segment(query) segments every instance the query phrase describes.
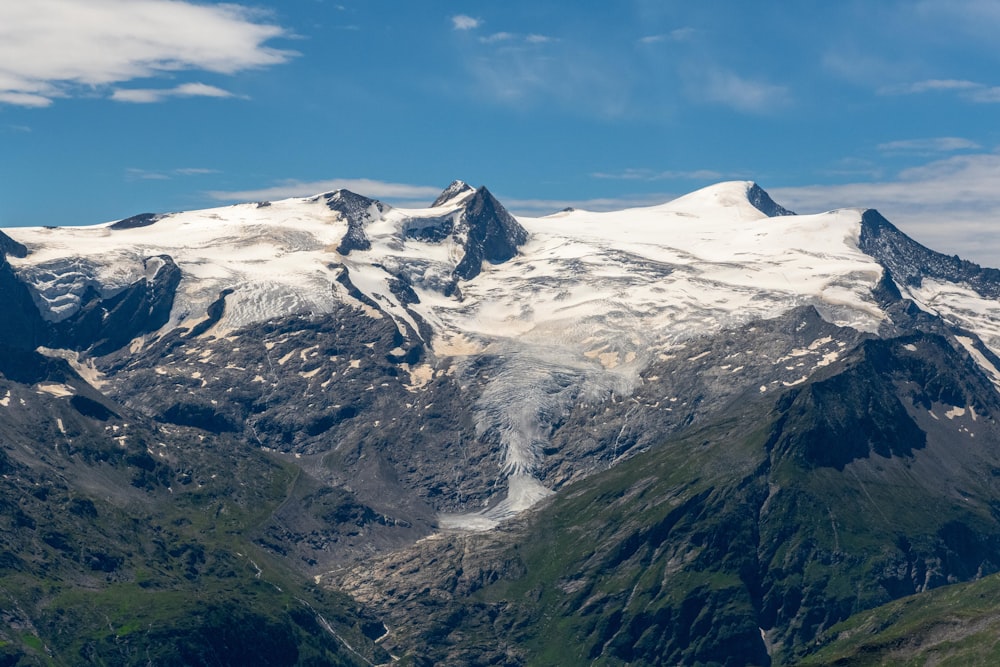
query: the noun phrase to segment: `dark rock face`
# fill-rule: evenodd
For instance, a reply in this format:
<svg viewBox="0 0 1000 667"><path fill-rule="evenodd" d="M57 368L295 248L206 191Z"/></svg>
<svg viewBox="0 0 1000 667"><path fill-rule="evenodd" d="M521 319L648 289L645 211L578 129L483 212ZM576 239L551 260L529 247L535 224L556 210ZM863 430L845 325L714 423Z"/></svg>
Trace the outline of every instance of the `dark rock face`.
<svg viewBox="0 0 1000 667"><path fill-rule="evenodd" d="M1000 298L1000 270L983 267L955 256L949 256L929 249L908 237L875 210L868 210L863 213L859 246L862 251L874 258L891 272L892 276L902 284L913 286L920 286L924 278L928 278L966 284L982 296L991 299Z"/></svg>
<svg viewBox="0 0 1000 667"><path fill-rule="evenodd" d="M143 260L148 271L154 261L158 265L152 278L142 278L111 297L102 298L94 290L88 293L79 311L72 316L53 325L51 347L85 350L90 349L94 355L108 354L122 347L138 336L158 330L168 321L178 285L182 277L180 269L170 257L163 255Z"/></svg>
<svg viewBox="0 0 1000 667"><path fill-rule="evenodd" d="M348 230L338 248L338 252L345 255L354 250L367 250L371 248L371 244L365 232L365 227L373 218L373 209L379 213L383 213L385 209L382 203L346 190L339 190L323 196L329 208L341 214L348 223Z"/></svg>
<svg viewBox="0 0 1000 667"><path fill-rule="evenodd" d="M22 244L12 239L1 231L0 233L0 254L12 256L19 258L23 258L27 256L27 248Z"/></svg>
<svg viewBox="0 0 1000 667"><path fill-rule="evenodd" d="M7 317L0 321L0 339L8 344L32 349L38 346L86 351L99 355L107 354L125 345L138 336L156 331L167 322L182 275L180 269L170 257L164 255L144 259L144 266L149 277L142 278L110 295L101 295L97 281L80 274L87 271L87 266L71 264L46 267L43 272L48 278L60 279L61 271L66 273L68 281L76 281L72 289L79 299L79 309L54 321L52 317L45 317L38 307L47 307L45 300L16 275L5 259L0 261L0 296L5 300Z"/></svg>
<svg viewBox="0 0 1000 667"><path fill-rule="evenodd" d="M47 340L49 327L39 312L29 289L18 277L4 256L0 255L0 303L4 304L4 313L0 320L0 341L11 347L22 349L33 349Z"/></svg>
<svg viewBox="0 0 1000 667"><path fill-rule="evenodd" d="M528 237L527 231L516 221L485 187L480 187L468 202L461 222L467 230L467 237L465 243L465 254L453 273L459 278L467 281L480 274L484 260L495 264L504 262L516 256L519 246L525 243Z"/></svg>
<svg viewBox="0 0 1000 667"><path fill-rule="evenodd" d="M164 215L152 213L143 213L118 221L109 226L111 230L122 230L138 228L150 226L154 224L165 217Z"/></svg>
<svg viewBox="0 0 1000 667"><path fill-rule="evenodd" d="M772 217L795 215L795 213L779 205L771 198L769 194L758 185L755 182L750 188L748 192L748 198L751 204L766 215Z"/></svg>

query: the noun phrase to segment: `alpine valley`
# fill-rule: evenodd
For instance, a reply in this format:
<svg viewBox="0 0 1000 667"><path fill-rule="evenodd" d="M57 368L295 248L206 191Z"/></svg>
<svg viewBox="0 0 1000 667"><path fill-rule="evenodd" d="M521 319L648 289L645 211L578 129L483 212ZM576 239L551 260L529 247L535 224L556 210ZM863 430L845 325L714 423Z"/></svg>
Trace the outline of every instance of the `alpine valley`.
<svg viewBox="0 0 1000 667"><path fill-rule="evenodd" d="M456 181L428 209L398 208L346 191L182 213L146 214L90 227L10 228L0 234L0 665L573 665L1000 664L1000 272L922 247L873 210L851 209L796 216L750 182L721 183L658 206L613 212L569 210L538 218L513 217L489 191Z"/></svg>

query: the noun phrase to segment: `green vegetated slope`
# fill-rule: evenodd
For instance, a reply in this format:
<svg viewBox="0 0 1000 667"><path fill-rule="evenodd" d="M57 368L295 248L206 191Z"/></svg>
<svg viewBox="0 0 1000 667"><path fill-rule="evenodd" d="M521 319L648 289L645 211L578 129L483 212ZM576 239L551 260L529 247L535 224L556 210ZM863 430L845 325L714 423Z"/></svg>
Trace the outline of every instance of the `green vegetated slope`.
<svg viewBox="0 0 1000 667"><path fill-rule="evenodd" d="M256 544L262 528L295 487L302 472L232 438L120 416L109 403L60 363L18 352L28 374L5 373L0 388L5 404L0 436L0 665L357 665L389 659L370 639L382 633L381 623L362 617L346 596L324 591Z"/></svg>
<svg viewBox="0 0 1000 667"><path fill-rule="evenodd" d="M785 390L777 400L766 395L736 403L726 415L564 490L532 517L505 557L491 559L509 564L491 582L445 608L424 636L446 637L455 643L482 641L485 634L496 632L492 641L519 647L507 653L512 664L577 665L643 665L666 664L737 665L797 664L814 648L817 636L842 620L907 595L1000 570L1000 487L1000 436L994 418L1000 411L994 387L964 369L968 359L941 337L920 334L891 340L869 340L809 382ZM432 647L413 651L415 655L445 656Z"/></svg>
<svg viewBox="0 0 1000 667"><path fill-rule="evenodd" d="M827 631L818 641L821 648L801 661L802 665L829 665L857 667L881 665L910 666L939 665L945 667L989 667L1000 663L1000 576L992 575L973 582L956 584L905 598L853 616Z"/></svg>

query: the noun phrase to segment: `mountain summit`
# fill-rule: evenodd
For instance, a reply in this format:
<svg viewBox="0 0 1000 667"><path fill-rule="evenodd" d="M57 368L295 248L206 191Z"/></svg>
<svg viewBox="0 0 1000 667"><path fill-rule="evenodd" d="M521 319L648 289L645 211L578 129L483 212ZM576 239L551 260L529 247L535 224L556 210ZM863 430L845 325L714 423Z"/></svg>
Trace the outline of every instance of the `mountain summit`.
<svg viewBox="0 0 1000 667"><path fill-rule="evenodd" d="M7 229L0 233L0 287L7 315L0 327L0 500L5 508L0 583L10 601L0 656L21 660L129 664L123 655L180 664L244 646L328 664L380 664L394 654L420 664L796 664L809 659L841 621L904 597L1000 571L1000 488L989 470L1000 470L1000 273L922 247L873 210L846 209L797 216L747 180L716 184L660 205L605 213L574 209L541 218L511 215L489 189L455 181L427 208L394 207L351 191L177 213L145 214L93 227ZM209 594L219 602L204 610L192 603Z"/></svg>

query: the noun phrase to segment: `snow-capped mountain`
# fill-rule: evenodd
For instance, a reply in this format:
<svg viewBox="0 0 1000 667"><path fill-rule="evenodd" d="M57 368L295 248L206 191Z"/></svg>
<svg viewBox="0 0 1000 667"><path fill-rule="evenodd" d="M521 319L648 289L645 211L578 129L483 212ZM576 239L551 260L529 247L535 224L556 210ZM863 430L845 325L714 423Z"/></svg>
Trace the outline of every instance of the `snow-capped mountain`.
<svg viewBox="0 0 1000 667"><path fill-rule="evenodd" d="M538 218L515 217L487 190L455 181L427 208L399 208L347 191L183 213L145 214L91 227L17 228L0 231L0 289L7 313L0 327L0 345L49 370L20 375L9 365L0 418L12 418L42 394L48 409L103 416L99 432L124 451L137 448L177 476L162 483L172 492L193 479L206 490L220 483L189 465L173 428L236 441L303 471L304 479L262 525L256 543L316 576L371 554L427 553L420 537L501 529L536 505L556 507L563 493L673 439L756 405L774 421L771 447L781 448L783 424L801 423L825 403L816 388L878 358L893 358L891 389L869 389L883 380L857 380L853 396L872 391L863 412L893 424L890 439L921 433L926 451L976 440L977 446L1000 441L991 408L1000 404L1000 272L924 249L873 210L845 209L804 216L785 210L754 182L721 183L661 205L611 212L569 210ZM807 452L809 466L838 468L871 456L909 456L915 446L871 437L844 454ZM794 609L758 622L769 646L826 626ZM357 573L340 574L336 584L373 603L396 608ZM129 429L126 413L163 426L162 443ZM970 379L945 378L947 364L960 364ZM966 474L950 463L942 468L959 481ZM965 502L992 502L964 488ZM61 415L55 438L71 439ZM335 511L322 509L332 493L339 499ZM870 377L889 377L884 363Z"/></svg>
<svg viewBox="0 0 1000 667"><path fill-rule="evenodd" d="M923 310L938 314L972 334L958 337L993 381L1000 382L993 355L1000 351L1000 310L992 294L1000 285L993 273L940 262L872 212L848 209L813 215L790 215L753 182L724 182L659 206L603 213L578 210L516 221L484 187L476 190L457 180L428 209L400 209L343 190L313 197L173 214L140 216L94 227L11 229L5 232L28 250L8 260L27 286L43 318L54 325L79 317L94 303L106 304L139 284L155 292L128 342L132 355L177 330L204 340L222 339L247 328L290 316L322 317L345 305L395 324L404 348L417 346L429 352L417 363L402 364L414 388L439 371L443 358L463 369L484 355L495 360L495 370L471 405L478 435L491 434L504 449L500 469L510 485L508 498L476 520L474 514L441 516L446 525L492 525L495 519L528 506L552 490L536 478L553 428L576 401L631 396L653 361L688 355L692 341L811 305L827 323L873 334L893 323L876 293L886 279ZM837 347L816 343L796 353L796 382L839 357ZM89 348L90 339L72 339L57 346ZM734 363L730 381L738 386L747 382Z"/></svg>

